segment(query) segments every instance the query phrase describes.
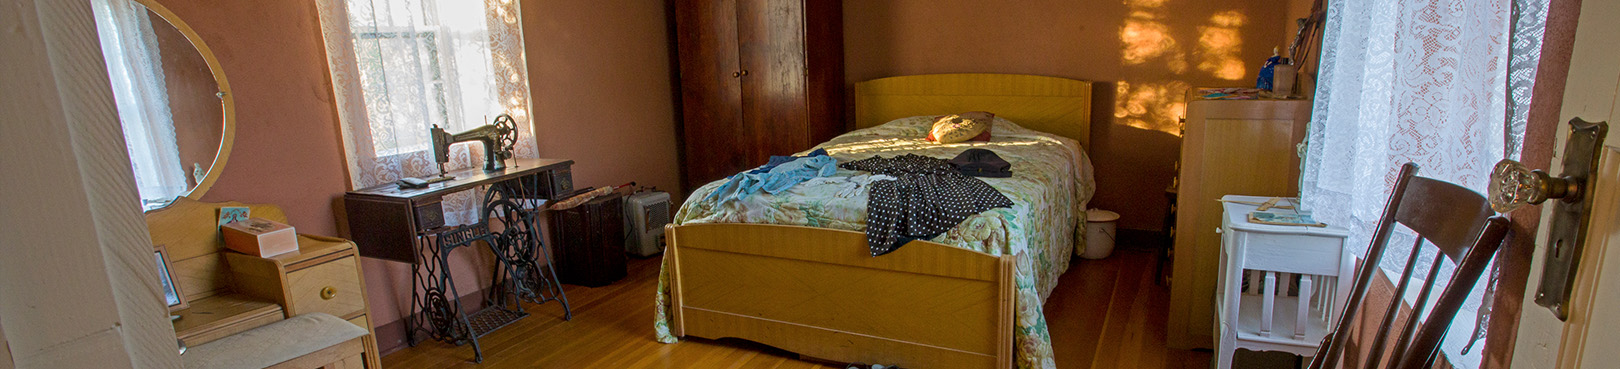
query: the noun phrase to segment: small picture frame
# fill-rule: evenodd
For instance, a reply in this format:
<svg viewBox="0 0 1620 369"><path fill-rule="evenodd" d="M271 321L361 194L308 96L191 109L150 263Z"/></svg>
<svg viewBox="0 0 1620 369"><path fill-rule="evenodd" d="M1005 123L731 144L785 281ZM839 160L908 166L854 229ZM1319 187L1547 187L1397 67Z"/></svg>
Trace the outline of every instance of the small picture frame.
<svg viewBox="0 0 1620 369"><path fill-rule="evenodd" d="M224 206L219 208L219 214L218 225L222 226L230 223L249 220L251 213L250 207L242 207Z"/></svg>
<svg viewBox="0 0 1620 369"><path fill-rule="evenodd" d="M168 307L171 314L189 307L184 294L175 279L173 274L171 260L165 245L157 245L154 249L154 257L157 263L158 269L158 274L164 294L164 299Z"/></svg>

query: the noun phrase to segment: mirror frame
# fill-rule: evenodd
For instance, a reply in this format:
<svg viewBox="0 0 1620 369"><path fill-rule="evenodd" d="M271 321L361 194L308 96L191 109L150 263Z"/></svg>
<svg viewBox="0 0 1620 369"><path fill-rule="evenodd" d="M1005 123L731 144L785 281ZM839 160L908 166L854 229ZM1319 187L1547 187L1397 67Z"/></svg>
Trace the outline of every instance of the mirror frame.
<svg viewBox="0 0 1620 369"><path fill-rule="evenodd" d="M233 146L235 126L234 96L221 64L208 45L191 27L170 10L153 0L134 0L167 21L189 40L205 61L214 79L217 83L222 106L223 124L220 143L214 160L204 178L182 197L198 201L212 186L222 173Z"/></svg>

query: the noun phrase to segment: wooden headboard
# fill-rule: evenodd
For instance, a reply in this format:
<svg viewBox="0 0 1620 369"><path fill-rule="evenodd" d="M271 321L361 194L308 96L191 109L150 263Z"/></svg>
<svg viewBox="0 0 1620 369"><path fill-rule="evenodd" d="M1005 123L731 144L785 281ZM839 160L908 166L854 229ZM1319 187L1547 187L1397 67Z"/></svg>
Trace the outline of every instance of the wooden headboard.
<svg viewBox="0 0 1620 369"><path fill-rule="evenodd" d="M1089 147L1091 95L1091 82L1044 76L1005 74L933 74L883 78L857 83L854 95L856 128L872 127L900 118L924 115L940 115L970 111L988 111L1024 127L1076 139L1085 147Z"/></svg>

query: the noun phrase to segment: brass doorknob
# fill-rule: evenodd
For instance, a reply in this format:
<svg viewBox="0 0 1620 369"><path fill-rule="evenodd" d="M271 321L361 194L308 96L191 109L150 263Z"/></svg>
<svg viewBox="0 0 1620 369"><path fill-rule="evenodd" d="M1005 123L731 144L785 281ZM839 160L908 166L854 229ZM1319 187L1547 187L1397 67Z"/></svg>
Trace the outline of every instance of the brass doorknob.
<svg viewBox="0 0 1620 369"><path fill-rule="evenodd" d="M329 300L333 299L336 295L337 291L334 287L330 286L326 286L320 290L320 297L324 300Z"/></svg>
<svg viewBox="0 0 1620 369"><path fill-rule="evenodd" d="M1542 170L1531 170L1519 162L1509 159L1504 159L1495 165L1488 184L1489 199L1493 210L1503 213L1510 212L1525 205L1540 204L1550 198L1557 198L1567 202L1575 202L1581 200L1584 181L1569 177L1553 177Z"/></svg>

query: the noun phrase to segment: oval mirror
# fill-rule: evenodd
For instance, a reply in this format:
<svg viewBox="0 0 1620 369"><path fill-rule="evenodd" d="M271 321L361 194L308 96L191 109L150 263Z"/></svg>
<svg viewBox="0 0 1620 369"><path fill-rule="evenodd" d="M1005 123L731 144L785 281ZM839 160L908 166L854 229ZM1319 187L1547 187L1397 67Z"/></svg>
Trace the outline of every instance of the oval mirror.
<svg viewBox="0 0 1620 369"><path fill-rule="evenodd" d="M179 197L200 198L218 178L229 154L234 134L234 107L229 87L217 59L193 30L166 8L149 0L92 0L101 46L143 209L150 210L163 207Z"/></svg>

